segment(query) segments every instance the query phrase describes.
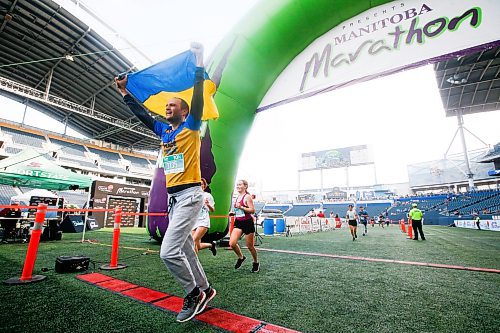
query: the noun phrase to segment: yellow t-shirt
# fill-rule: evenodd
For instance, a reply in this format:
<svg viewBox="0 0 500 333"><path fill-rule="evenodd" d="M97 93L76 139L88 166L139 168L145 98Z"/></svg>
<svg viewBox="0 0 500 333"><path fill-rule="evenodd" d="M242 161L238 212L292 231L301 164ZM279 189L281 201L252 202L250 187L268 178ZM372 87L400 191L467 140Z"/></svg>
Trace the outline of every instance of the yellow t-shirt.
<svg viewBox="0 0 500 333"><path fill-rule="evenodd" d="M155 120L155 133L161 137L162 141L162 149L167 188L182 185L201 182L200 154L201 144L200 131L201 121L196 121L190 114L186 120L174 131L170 125Z"/></svg>

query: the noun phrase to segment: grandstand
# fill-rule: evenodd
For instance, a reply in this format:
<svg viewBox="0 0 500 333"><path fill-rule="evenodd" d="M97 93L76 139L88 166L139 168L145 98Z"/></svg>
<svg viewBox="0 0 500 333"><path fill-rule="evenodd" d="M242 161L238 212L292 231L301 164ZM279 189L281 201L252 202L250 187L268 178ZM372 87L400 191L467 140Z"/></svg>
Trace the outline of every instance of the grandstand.
<svg viewBox="0 0 500 333"><path fill-rule="evenodd" d="M363 206L367 212L369 216L377 216L387 211L391 206L391 202L387 201L388 202L358 202L357 208L358 207Z"/></svg>
<svg viewBox="0 0 500 333"><path fill-rule="evenodd" d="M4 150L7 155L14 155L22 151L24 149L12 147L8 146L10 147L5 147Z"/></svg>
<svg viewBox="0 0 500 333"><path fill-rule="evenodd" d="M104 165L100 165L101 169L104 171L106 171L114 173L124 173L126 172L125 169L123 169L117 166L106 165L102 164Z"/></svg>
<svg viewBox="0 0 500 333"><path fill-rule="evenodd" d="M0 139L3 143L0 152L0 157L6 157L22 151L25 147L34 147L45 157L55 161L61 166L82 172L92 172L97 177L114 178L117 182L133 181L137 184L148 184L152 174L151 166L155 160L154 156L132 153L128 151L96 146L93 142L60 136L50 132L45 132L25 125L0 122ZM304 203L281 203L273 202L256 204L257 214L263 209L279 209L287 216L305 216L312 210L322 210L327 217L332 212L343 218L350 204L355 204L356 208L363 205L370 216L376 216L387 211L388 217L394 221L405 219L412 203L417 203L425 213L426 224L449 224L451 220L460 217L470 217L474 213L480 213L484 218L500 212L500 190L491 188L484 190L474 190L458 193L419 195L389 200L376 200L366 201L360 200L324 201L320 200ZM413 191L431 190L445 184L439 184L431 173L426 173L423 178L421 169L432 168L433 162L419 164L420 171L410 174L410 179L417 180ZM87 193L60 192L66 203L81 206L87 201ZM0 200L4 203L8 203L11 196L25 192L30 189L2 187ZM492 180L484 176L479 180L479 184L494 184ZM495 148L483 156L488 158L494 155ZM450 173L459 174L453 167L445 170ZM481 157L478 153L473 159L480 161ZM462 179L458 184L466 185L466 180ZM325 196L318 192L315 199ZM457 190L464 188L456 186ZM482 170L491 166L485 166ZM409 167L410 171L415 170Z"/></svg>
<svg viewBox="0 0 500 333"><path fill-rule="evenodd" d="M291 204L280 204L268 203L262 208L265 209L279 210L285 214L288 210L289 211L292 206Z"/></svg>
<svg viewBox="0 0 500 333"><path fill-rule="evenodd" d="M0 141L2 141L0 148L0 159L16 154L22 151L27 147L36 147L42 156L50 160L54 161L61 166L82 172L93 172L98 177L102 175L109 179L110 176L120 182L123 176L133 179L135 184L149 184L152 176L152 170L149 166L148 160L156 161L156 157L148 155L134 153L134 155L127 151L113 150L109 148L101 149L92 143L73 138L64 137L55 133L34 128L24 125L11 122L0 122ZM126 164L133 164L134 167L128 169Z"/></svg>
<svg viewBox="0 0 500 333"><path fill-rule="evenodd" d="M305 216L313 209L318 209L321 207L321 203L307 203L305 204L294 204L291 209L290 209L286 212L285 216Z"/></svg>
<svg viewBox="0 0 500 333"><path fill-rule="evenodd" d="M254 204L255 212L258 216L260 214L265 205L265 203L263 202L255 201Z"/></svg>
<svg viewBox="0 0 500 333"><path fill-rule="evenodd" d="M83 157L87 156L85 154L87 151L84 146L77 143L72 143L67 141L59 140L51 137L50 142L60 147L57 150L60 154L77 156L78 157Z"/></svg>
<svg viewBox="0 0 500 333"><path fill-rule="evenodd" d="M11 137L13 143L25 146L29 146L39 148L44 148L43 143L47 143L44 137L36 134L7 127L2 127L1 129L3 134Z"/></svg>
<svg viewBox="0 0 500 333"><path fill-rule="evenodd" d="M12 186L2 185L0 185L0 203L1 205L5 205L10 204L10 198L18 194Z"/></svg>
<svg viewBox="0 0 500 333"><path fill-rule="evenodd" d="M99 158L101 161L113 164L117 164L120 157L118 153L107 151L97 149L93 148L88 148L90 152L96 154Z"/></svg>
<svg viewBox="0 0 500 333"><path fill-rule="evenodd" d="M350 204L355 204L352 202L348 202L344 203L324 203L323 206L325 216L329 216L332 211L334 215L338 214L340 218L341 217L345 217L347 209Z"/></svg>
<svg viewBox="0 0 500 333"><path fill-rule="evenodd" d="M96 164L89 161L83 160L79 160L63 157L59 157L59 161L61 166L68 166L73 168L75 167L79 167L83 170L88 169L93 170L97 169Z"/></svg>
<svg viewBox="0 0 500 333"><path fill-rule="evenodd" d="M396 199L391 207L388 211L389 217L394 220L406 219L412 203L417 203L419 208L424 211L426 220L434 224L446 224L452 218L470 216L475 213L481 214L486 217L500 213L500 189L494 190L472 191L466 193L456 194L451 193L444 195L440 195L418 196Z"/></svg>
<svg viewBox="0 0 500 333"><path fill-rule="evenodd" d="M151 165L148 161L147 159L135 157L136 156L127 155L122 153L122 158L125 160L130 162L133 167L142 168L147 168Z"/></svg>
<svg viewBox="0 0 500 333"><path fill-rule="evenodd" d="M259 214L264 209L274 210L279 209L286 217L301 217L308 216L313 209L316 213L321 210L328 219L330 212L342 218L344 218L349 205L353 204L359 212L359 206L363 206L370 217L377 217L381 214L386 215L388 219L394 223L402 219L407 220L408 211L412 208L412 203L417 203L419 208L424 211L426 224L443 225L449 225L453 220L458 218L471 219L473 214L478 213L483 219L491 219L493 215L500 215L500 189L489 189L485 190L475 190L458 194L451 193L409 196L391 199L377 200L356 200L333 202L325 201L311 202L305 203L301 202L285 203L281 204L274 202L269 203L255 202L256 213Z"/></svg>
<svg viewBox="0 0 500 333"><path fill-rule="evenodd" d="M489 176L496 177L500 176L500 143L497 143L496 145L483 156L481 156L478 160L478 162L483 163L493 163L493 169L489 170L488 173Z"/></svg>

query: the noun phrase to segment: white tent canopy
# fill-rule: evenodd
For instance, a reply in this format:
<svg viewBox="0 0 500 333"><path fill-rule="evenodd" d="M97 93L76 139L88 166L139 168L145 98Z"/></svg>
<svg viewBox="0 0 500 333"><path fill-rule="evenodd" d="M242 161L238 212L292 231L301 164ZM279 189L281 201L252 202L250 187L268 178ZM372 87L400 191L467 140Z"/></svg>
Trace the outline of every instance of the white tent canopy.
<svg viewBox="0 0 500 333"><path fill-rule="evenodd" d="M53 198L58 198L59 196L48 190L42 189L34 189L27 192L11 197L11 202L16 202L14 201L21 202L27 204L29 204L30 200L32 196L44 197Z"/></svg>

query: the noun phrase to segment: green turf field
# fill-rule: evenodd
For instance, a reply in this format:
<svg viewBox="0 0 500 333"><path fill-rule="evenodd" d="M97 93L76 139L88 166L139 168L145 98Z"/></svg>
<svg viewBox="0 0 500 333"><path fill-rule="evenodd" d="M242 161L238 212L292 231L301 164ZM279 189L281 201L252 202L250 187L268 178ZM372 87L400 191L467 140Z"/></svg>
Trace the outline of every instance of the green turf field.
<svg viewBox="0 0 500 333"><path fill-rule="evenodd" d="M500 274L414 266L392 263L373 262L260 251L261 271L255 275L250 272L251 260L247 260L238 272L233 268L236 257L233 252L220 248L216 258L208 251L200 253L200 259L213 286L217 289L218 295L212 302L212 306L274 324L304 332L497 332L500 325ZM41 242L34 273L49 276L44 282L21 286L0 286L0 294L3 310L0 314L0 332L219 332L216 328L197 322L177 324L174 315L95 287L75 279L75 274L59 274L53 271L56 256L84 254L99 263L109 263L111 247L79 242L82 234L64 234L63 241ZM378 258L500 269L500 233L453 228L423 226L428 241L409 241L395 225L385 230L375 225L364 238L360 233L355 243L345 229L290 237L265 237L261 248ZM148 239L143 229L122 229L121 245L140 249L120 249L120 261L130 265L124 270L102 272L114 277L167 293L182 296L182 291L169 274L156 253L144 255L145 249L158 250L160 245ZM0 276L2 280L21 275L27 244L1 244L0 249ZM88 232L85 238L97 240L102 244L111 244L112 229ZM49 272L41 273L43 267L49 268Z"/></svg>

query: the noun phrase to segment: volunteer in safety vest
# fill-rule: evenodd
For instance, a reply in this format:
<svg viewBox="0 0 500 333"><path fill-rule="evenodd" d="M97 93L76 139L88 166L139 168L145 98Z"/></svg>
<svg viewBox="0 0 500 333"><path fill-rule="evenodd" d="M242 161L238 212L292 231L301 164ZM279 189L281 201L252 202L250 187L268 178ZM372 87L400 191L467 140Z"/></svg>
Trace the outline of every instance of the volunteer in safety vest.
<svg viewBox="0 0 500 333"><path fill-rule="evenodd" d="M410 210L409 215L412 221L412 227L414 231L414 236L413 240L418 240L419 234L420 232L421 239L425 241L425 238L422 227L423 216L423 212L419 209L417 208L417 204L413 202L412 207L414 207Z"/></svg>

